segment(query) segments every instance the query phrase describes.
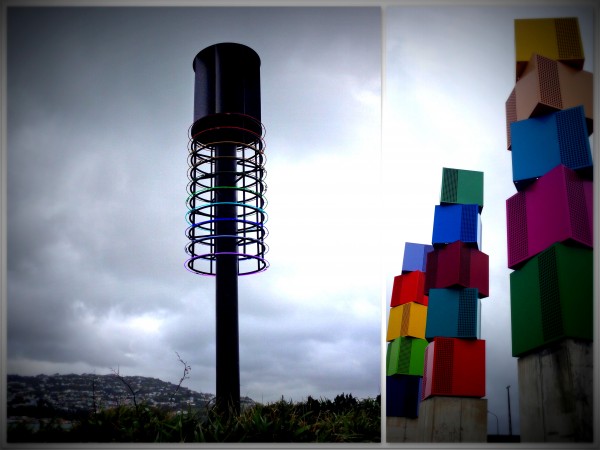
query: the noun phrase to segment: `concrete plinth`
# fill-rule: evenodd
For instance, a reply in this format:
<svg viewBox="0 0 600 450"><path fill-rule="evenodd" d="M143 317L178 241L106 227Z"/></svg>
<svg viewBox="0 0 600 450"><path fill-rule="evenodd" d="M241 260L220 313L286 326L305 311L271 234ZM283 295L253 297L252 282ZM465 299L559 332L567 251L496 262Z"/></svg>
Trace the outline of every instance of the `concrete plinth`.
<svg viewBox="0 0 600 450"><path fill-rule="evenodd" d="M518 359L520 426L521 442L593 442L593 355L592 342L572 339L566 339L541 350Z"/></svg>
<svg viewBox="0 0 600 450"><path fill-rule="evenodd" d="M419 409L418 431L417 438L419 442L487 442L487 399L460 397L450 397L436 396L428 398L421 402Z"/></svg>
<svg viewBox="0 0 600 450"><path fill-rule="evenodd" d="M386 417L386 442L417 442L417 434L418 418L396 417Z"/></svg>

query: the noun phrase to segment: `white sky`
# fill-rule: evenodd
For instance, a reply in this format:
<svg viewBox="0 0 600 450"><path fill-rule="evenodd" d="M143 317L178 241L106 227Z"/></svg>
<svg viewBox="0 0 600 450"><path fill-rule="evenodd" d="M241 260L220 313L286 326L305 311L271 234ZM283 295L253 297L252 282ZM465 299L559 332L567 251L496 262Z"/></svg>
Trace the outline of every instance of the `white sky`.
<svg viewBox="0 0 600 450"><path fill-rule="evenodd" d="M259 401L333 397L343 392L371 398L380 392L386 321L392 278L401 271L404 242L431 242L434 206L439 203L442 166L484 171L483 251L490 256L490 296L482 302L482 338L487 340L487 394L489 410L500 417L500 433L507 433L506 386L510 384L513 433L519 433L516 361L511 355L504 201L516 192L511 181L510 153L506 150L504 103L514 84L513 18L579 16L588 70L593 71L592 22L588 9L536 7L409 7L385 7L383 35L380 9L204 8L25 10L8 16L6 178L7 257L5 305L6 334L3 370L9 373L108 373L117 366L123 375L146 375L177 383L182 372L175 351L193 367L186 387L214 394L214 279L192 275L184 269L187 133L193 114L193 58L199 50L217 42L234 41L250 46L261 56L262 119L266 127L269 271L239 279L241 393ZM382 66L385 84L383 129L381 117ZM489 431L494 432L497 421L489 415Z"/></svg>

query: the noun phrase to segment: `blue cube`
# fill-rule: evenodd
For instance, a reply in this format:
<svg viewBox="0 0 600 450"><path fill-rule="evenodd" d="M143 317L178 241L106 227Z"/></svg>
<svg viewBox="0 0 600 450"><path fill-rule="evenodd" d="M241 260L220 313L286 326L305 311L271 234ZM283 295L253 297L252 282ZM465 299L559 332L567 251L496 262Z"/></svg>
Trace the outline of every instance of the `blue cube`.
<svg viewBox="0 0 600 450"><path fill-rule="evenodd" d="M467 244L471 244L481 250L481 217L479 211L479 206L475 204L464 205L459 203L458 205L436 205L435 208L432 241L433 246L437 247L459 241Z"/></svg>
<svg viewBox="0 0 600 450"><path fill-rule="evenodd" d="M396 375L392 376L386 376L386 417L402 417L417 418L421 395L422 377L410 375Z"/></svg>
<svg viewBox="0 0 600 450"><path fill-rule="evenodd" d="M428 341L438 337L461 338L480 339L481 307L481 302L478 295L478 289L474 288L454 289L449 288L447 289L430 289L429 294L429 301L425 336Z"/></svg>
<svg viewBox="0 0 600 450"><path fill-rule="evenodd" d="M582 105L549 114L511 123L513 181L517 190L521 191L538 178L544 175L559 164L563 165L573 170L591 174L593 164L584 109Z"/></svg>
<svg viewBox="0 0 600 450"><path fill-rule="evenodd" d="M417 243L406 242L405 244L403 262L402 271L403 273L417 271L425 272L426 268L427 254L434 249L432 245L419 244Z"/></svg>

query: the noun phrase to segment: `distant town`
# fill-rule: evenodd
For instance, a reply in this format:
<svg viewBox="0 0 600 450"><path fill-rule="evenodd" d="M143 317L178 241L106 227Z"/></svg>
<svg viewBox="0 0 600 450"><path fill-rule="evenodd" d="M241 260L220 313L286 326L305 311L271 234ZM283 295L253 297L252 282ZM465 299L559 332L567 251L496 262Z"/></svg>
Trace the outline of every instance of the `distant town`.
<svg viewBox="0 0 600 450"><path fill-rule="evenodd" d="M39 423L51 419L63 421L65 427L69 427L72 421L83 415L122 405L145 404L184 414L191 409L202 409L210 405L216 397L212 394L195 392L184 386L162 381L155 378L139 376L121 376L115 373L106 375L84 374L22 376L7 375L7 426L26 423L35 428L39 427ZM242 406L251 406L255 402L247 396L241 399Z"/></svg>

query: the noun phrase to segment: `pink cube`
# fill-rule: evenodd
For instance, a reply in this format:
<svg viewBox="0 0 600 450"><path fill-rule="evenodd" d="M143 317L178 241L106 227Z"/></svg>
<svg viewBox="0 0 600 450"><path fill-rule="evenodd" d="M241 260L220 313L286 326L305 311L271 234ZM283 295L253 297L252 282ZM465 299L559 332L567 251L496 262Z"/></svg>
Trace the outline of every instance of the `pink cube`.
<svg viewBox="0 0 600 450"><path fill-rule="evenodd" d="M508 256L508 267L512 269L517 268L531 258L557 242L574 242L589 248L593 248L593 182L584 179L574 171L561 164L535 181L531 186L506 200Z"/></svg>

